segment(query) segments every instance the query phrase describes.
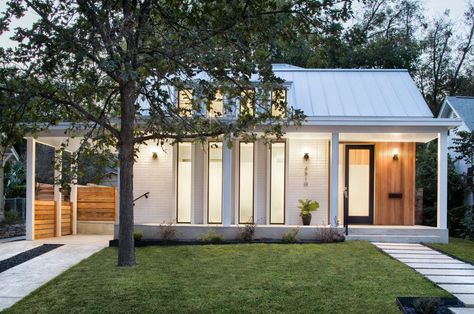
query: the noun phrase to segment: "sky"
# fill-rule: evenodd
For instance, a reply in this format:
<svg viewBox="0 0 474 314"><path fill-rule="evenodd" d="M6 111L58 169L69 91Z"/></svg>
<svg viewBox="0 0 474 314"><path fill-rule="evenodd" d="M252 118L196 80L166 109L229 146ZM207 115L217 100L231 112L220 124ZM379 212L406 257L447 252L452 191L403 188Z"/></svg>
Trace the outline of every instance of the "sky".
<svg viewBox="0 0 474 314"><path fill-rule="evenodd" d="M425 8L427 17L436 17L442 15L447 9L450 10L450 15L454 21L459 21L464 20L463 12L467 9L469 0L420 0L423 4ZM19 20L15 20L12 25L11 29L18 26L25 27L32 24L37 17L34 13L29 12ZM11 47L15 44L9 38L11 35L10 31L0 35L0 47ZM5 4L2 0L0 3L0 12L3 12L5 9Z"/></svg>

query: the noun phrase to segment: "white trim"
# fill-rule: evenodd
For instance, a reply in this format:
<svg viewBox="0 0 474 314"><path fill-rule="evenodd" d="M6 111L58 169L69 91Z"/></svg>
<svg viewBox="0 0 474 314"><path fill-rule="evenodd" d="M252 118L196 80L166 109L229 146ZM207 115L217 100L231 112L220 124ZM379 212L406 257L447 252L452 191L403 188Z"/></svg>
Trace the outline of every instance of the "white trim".
<svg viewBox="0 0 474 314"><path fill-rule="evenodd" d="M339 133L333 132L330 145L331 149L330 178L330 201L329 199L330 207L330 218L329 216L331 226L337 226L337 222L339 215L338 211L339 209L339 151Z"/></svg>
<svg viewBox="0 0 474 314"><path fill-rule="evenodd" d="M62 235L62 194L60 189L60 185L57 184L57 182L54 182L54 198L56 209L56 237L61 237ZM55 150L54 156L55 156L54 180L55 181L62 179L62 158L63 158L61 150L57 151ZM56 163L59 162L59 169L56 168Z"/></svg>
<svg viewBox="0 0 474 314"><path fill-rule="evenodd" d="M233 150L227 146L229 141L227 138L222 141L223 156L222 175L223 176L222 181L222 223L224 226L228 226L231 224L232 216L232 185L232 176L233 166L232 168Z"/></svg>
<svg viewBox="0 0 474 314"><path fill-rule="evenodd" d="M447 186L448 185L447 170L448 165L447 160L448 153L447 148L447 132L440 132L438 135L438 175L437 198L437 227L441 229L447 229Z"/></svg>
<svg viewBox="0 0 474 314"><path fill-rule="evenodd" d="M26 177L26 240L34 240L34 236L35 230L34 231L35 202L35 174L36 152L36 142L34 138L29 137L25 140L27 140Z"/></svg>

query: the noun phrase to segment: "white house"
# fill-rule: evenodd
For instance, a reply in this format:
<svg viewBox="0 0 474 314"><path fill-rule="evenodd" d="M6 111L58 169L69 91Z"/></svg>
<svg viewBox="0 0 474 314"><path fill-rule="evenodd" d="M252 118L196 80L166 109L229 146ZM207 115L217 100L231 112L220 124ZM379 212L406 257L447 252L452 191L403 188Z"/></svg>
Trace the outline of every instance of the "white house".
<svg viewBox="0 0 474 314"><path fill-rule="evenodd" d="M287 104L303 110L308 118L301 128L289 127L283 139L268 146L261 141L246 143L234 138L232 149L219 139L211 139L204 145L185 142L160 148L152 144L141 148L134 170L134 194L138 197L148 192L147 196L136 200L134 210L135 228L144 231L146 237L157 237L160 223L175 223L179 239L194 240L211 228L230 239L238 235L240 225L252 222L256 224L256 237L281 239L282 233L300 225L300 239L310 239L318 228L337 227L348 225L349 239L410 242L447 242L447 131L460 125L460 120L452 117L435 119L407 70L306 69L288 65L274 65L274 73L285 81ZM438 139L438 175L436 179L438 184L437 227L415 226L415 144ZM28 238L35 238L35 217L34 176L34 141L57 146L65 140L64 130L67 126L60 125L41 134L36 139L28 138ZM298 208L298 199L311 199L319 202L320 208L314 213L310 226L302 226ZM78 224L77 214L73 214L73 224ZM74 149L75 138L70 141L70 150ZM115 236L119 230L115 225ZM74 192L71 201L75 203Z"/></svg>
<svg viewBox="0 0 474 314"><path fill-rule="evenodd" d="M462 120L461 125L451 130L448 134L448 148L453 145L453 138L457 137L456 132L463 131L472 132L474 129L474 97L462 96L447 96L445 100L438 116L440 118L458 118ZM457 160L455 163L455 167L458 173L466 175L469 167L464 160ZM465 196L465 204L472 206L474 203L474 197L472 191L466 191ZM449 153L453 159L458 155L453 151L449 149Z"/></svg>

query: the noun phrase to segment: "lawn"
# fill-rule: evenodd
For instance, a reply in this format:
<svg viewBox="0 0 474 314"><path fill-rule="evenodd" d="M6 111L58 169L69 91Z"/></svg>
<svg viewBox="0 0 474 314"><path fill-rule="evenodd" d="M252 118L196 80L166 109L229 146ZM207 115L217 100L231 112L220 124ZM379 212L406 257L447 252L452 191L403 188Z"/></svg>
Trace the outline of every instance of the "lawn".
<svg viewBox="0 0 474 314"><path fill-rule="evenodd" d="M430 244L430 246L434 248L452 255L469 262L474 263L474 241L467 240L458 238L450 238L448 244Z"/></svg>
<svg viewBox="0 0 474 314"><path fill-rule="evenodd" d="M116 268L116 248L106 248L64 273L9 309L6 313L78 313L121 313L125 312L148 313L214 313L221 312L234 313L247 312L268 313L272 312L303 313L400 313L395 303L396 296L448 296L448 294L409 268L382 253L366 241L332 244L259 244L145 247L136 249L138 264L135 268Z"/></svg>

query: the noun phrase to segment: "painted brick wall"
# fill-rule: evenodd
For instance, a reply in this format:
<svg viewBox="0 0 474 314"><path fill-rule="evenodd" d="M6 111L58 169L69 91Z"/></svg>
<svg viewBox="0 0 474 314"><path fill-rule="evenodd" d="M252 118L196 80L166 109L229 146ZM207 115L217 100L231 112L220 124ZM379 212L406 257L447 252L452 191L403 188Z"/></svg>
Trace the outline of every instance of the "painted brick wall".
<svg viewBox="0 0 474 314"><path fill-rule="evenodd" d="M328 141L321 140L299 139L288 139L288 146L287 159L288 157L286 200L286 224L301 224L301 218L299 217L298 200L308 198L319 202L320 207L317 211L312 213L312 225L328 224L328 161ZM309 153L309 159L306 163L303 158L305 152ZM307 165L307 186L305 186L305 168Z"/></svg>

